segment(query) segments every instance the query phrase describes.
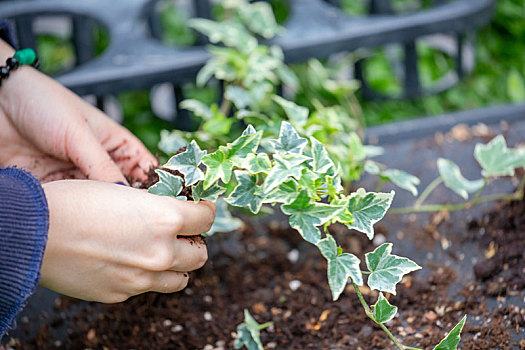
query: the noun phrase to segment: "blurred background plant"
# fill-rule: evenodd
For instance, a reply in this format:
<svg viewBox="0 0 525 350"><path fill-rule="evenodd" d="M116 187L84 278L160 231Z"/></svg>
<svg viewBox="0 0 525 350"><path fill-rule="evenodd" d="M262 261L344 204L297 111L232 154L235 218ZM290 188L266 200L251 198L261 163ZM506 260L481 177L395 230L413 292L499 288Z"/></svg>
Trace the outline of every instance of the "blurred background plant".
<svg viewBox="0 0 525 350"><path fill-rule="evenodd" d="M315 109L314 101L327 105L341 105L345 111L358 119L363 119L368 126L426 115L435 115L447 112L474 108L503 103L514 103L525 102L525 0L496 0L496 14L490 25L479 30L476 40L476 66L472 74L463 78L458 85L442 93L432 96L409 100L368 101L363 99L348 73L348 69L359 56L359 52L321 62L314 60L291 67L301 79L294 101L311 109ZM157 153L161 129L171 129L171 124L153 112L149 91L126 92L117 96L123 116L122 123L140 137L150 149ZM178 1L164 1L159 8L159 17L164 35L162 40L168 45L191 46L197 41L197 35L187 24L190 14ZM391 94L401 91L401 84L395 73L395 67L389 59L396 48L367 51L368 58L364 73L370 86L379 92ZM43 70L50 75L57 75L72 65L73 53L70 39L50 34L38 36L37 43ZM420 42L417 47L419 57L418 65L423 85L429 84L445 74L453 66L453 58ZM189 83L184 89L184 95L209 105L218 101L219 94L214 87L198 87ZM430 5L432 1L392 0L393 10L400 13L417 10ZM364 15L367 9L367 0L341 0L341 5L350 15ZM270 0L278 23L284 23L288 15L288 9L284 0ZM101 27L95 31L97 52L103 52L109 38ZM217 4L212 11L216 19L225 18L224 9ZM335 85L329 81L340 82Z"/></svg>

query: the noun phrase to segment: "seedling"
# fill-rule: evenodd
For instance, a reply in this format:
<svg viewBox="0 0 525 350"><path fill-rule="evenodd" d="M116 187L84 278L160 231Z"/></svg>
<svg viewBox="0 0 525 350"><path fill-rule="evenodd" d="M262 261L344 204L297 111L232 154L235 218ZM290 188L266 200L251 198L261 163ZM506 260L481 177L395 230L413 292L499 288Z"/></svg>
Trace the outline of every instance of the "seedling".
<svg viewBox="0 0 525 350"><path fill-rule="evenodd" d="M367 315L383 329L399 349L416 349L401 344L383 324L395 315L397 309L389 304L381 293L377 303L371 308L365 301L359 289L364 283L363 275L368 275L367 284L371 289L396 295L396 286L404 275L421 268L410 259L391 255L392 243L385 243L366 255L367 272L361 272L359 258L350 253L344 253L328 230L329 225L336 222L366 234L371 240L374 236L374 224L383 218L391 204L395 192L385 193L366 192L363 188L347 195L341 184L341 169L330 157L323 144L313 137L307 139L300 136L290 123L282 121L278 138L268 140L266 152L261 151L262 132L249 125L238 139L209 154L192 141L185 151L170 158L163 167L180 172L184 178L159 170L159 182L149 189L150 193L180 197L183 185L191 188L194 201L208 200L217 201L221 195L229 205L246 208L256 215L264 204L279 205L283 213L288 215L290 226L297 230L306 241L316 246L328 262L327 277L334 301L338 299L350 279Z"/></svg>
<svg viewBox="0 0 525 350"><path fill-rule="evenodd" d="M260 331L274 324L273 322L269 322L262 324L258 324L256 320L252 316L249 311L245 309L244 314L245 321L237 326L236 339L234 345L234 349L240 349L244 346L250 350L264 350L262 343L260 339Z"/></svg>
<svg viewBox="0 0 525 350"><path fill-rule="evenodd" d="M482 195L483 191L490 182L499 177L506 176L515 176L515 169L525 167L525 147L508 148L504 137L500 135L494 138L486 145L479 143L475 146L474 156L482 168L480 179L468 180L462 174L459 166L450 160L442 158L437 159L437 167L440 175L430 183L415 202L413 206L402 208L395 208L389 212L394 213L428 212L439 211L453 211L467 209L481 203L502 200L520 200L524 198L525 176L523 176L515 192L486 195ZM463 198L465 202L457 204L423 204L429 196L441 183ZM469 200L470 195L474 196Z"/></svg>

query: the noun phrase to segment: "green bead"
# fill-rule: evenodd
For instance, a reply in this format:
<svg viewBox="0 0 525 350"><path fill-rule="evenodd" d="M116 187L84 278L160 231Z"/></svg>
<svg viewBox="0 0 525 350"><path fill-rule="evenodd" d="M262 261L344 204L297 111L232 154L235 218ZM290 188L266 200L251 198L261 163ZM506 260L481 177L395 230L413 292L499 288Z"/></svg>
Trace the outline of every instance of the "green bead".
<svg viewBox="0 0 525 350"><path fill-rule="evenodd" d="M21 65L30 65L34 63L36 59L36 54L34 50L30 48L20 50L16 51L13 57L14 58L18 60L20 66Z"/></svg>

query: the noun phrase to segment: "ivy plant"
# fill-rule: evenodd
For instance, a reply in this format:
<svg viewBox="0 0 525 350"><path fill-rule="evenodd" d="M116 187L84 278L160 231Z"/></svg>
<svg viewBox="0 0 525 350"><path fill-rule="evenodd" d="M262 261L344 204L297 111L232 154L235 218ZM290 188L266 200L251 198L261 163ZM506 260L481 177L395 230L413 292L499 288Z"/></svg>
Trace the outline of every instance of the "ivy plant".
<svg viewBox="0 0 525 350"><path fill-rule="evenodd" d="M184 100L179 106L189 111L199 120L197 130L190 132L175 130L162 133L159 148L167 154L171 154L191 140L196 140L202 148L214 150L239 136L245 124L251 124L264 133L264 138L278 138L282 121L287 121L295 128L300 136L306 138L314 137L323 144L335 163L341 168L341 176L346 186L361 176L367 159L380 154L382 150L378 147L364 146L358 134L358 129L364 125L359 106L354 95L360 84L353 80L341 80L334 77L336 69L327 69L317 60L309 60L305 74L299 70L299 78L284 61L284 54L278 46L262 44L259 39L269 40L283 31L276 21L270 5L265 2L250 2L246 0L228 0L221 3L224 10L224 19L220 21L199 18L190 20L189 25L209 38L212 45L208 47L211 57L197 76L197 86L209 84L211 80L220 81L223 87L222 101L209 105L194 99ZM383 167L383 171L376 173L384 181L391 181L398 186L417 195L417 189L413 186L417 179L404 172ZM262 139L262 145L271 150L270 141Z"/></svg>
<svg viewBox="0 0 525 350"><path fill-rule="evenodd" d="M217 201L221 195L225 202L235 207L246 208L256 215L264 204L279 205L282 212L287 215L291 227L297 230L304 240L316 246L327 261L327 277L334 301L338 299L349 282L353 285L367 315L385 331L399 349L416 349L401 344L383 324L395 315L397 309L389 304L381 293L376 305L368 306L358 288L366 283L370 289L396 295L396 286L406 274L422 268L410 259L391 254L393 244L385 243L366 255L366 264L368 271L361 271L359 258L342 250L328 230L328 225L338 222L363 233L371 240L374 236L374 224L383 218L392 203L394 192L386 193L368 192L361 188L347 195L342 185L341 169L331 158L324 145L313 136L308 139L301 136L289 122L283 121L277 138L267 140L272 151L260 151L263 134L250 125L244 130L239 138L211 153L201 149L193 140L184 151L170 158L163 167L179 172L181 176L159 170L159 181L148 190L152 193L180 198L183 187L191 188L192 199L197 202L203 200ZM235 343L245 345L256 350L260 344L253 329L249 316L238 332L243 336ZM443 344L453 344L448 341Z"/></svg>
<svg viewBox="0 0 525 350"><path fill-rule="evenodd" d="M515 175L516 169L525 167L525 147L508 148L506 141L502 135L497 135L488 144L477 143L474 150L474 156L481 168L481 178L473 180L468 180L462 175L460 167L451 160L440 158L436 161L439 174L423 191L413 206L391 209L391 213L429 212L438 211L451 211L467 209L477 204L500 200L520 200L524 198L525 176L523 176L515 192L485 195L481 195L488 184L498 177ZM424 204L425 201L440 184L442 184L463 198L465 202L454 204Z"/></svg>

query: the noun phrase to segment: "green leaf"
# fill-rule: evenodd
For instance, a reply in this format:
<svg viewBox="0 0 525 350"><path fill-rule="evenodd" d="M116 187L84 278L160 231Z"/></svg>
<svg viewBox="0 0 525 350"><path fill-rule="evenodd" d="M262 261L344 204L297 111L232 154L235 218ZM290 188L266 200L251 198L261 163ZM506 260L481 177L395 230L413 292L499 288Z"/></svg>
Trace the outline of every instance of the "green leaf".
<svg viewBox="0 0 525 350"><path fill-rule="evenodd" d="M206 233L206 236L210 236L216 233L224 233L234 231L238 229L243 226L243 222L240 219L233 217L228 209L227 203L223 199L219 199L215 202L216 206L216 216L213 224L209 232Z"/></svg>
<svg viewBox="0 0 525 350"><path fill-rule="evenodd" d="M379 164L375 161L367 160L364 165L364 170L371 174L380 176L382 180L389 181L401 188L409 191L415 196L417 196L418 192L417 186L420 184L419 178L401 170L395 169L390 169L382 170Z"/></svg>
<svg viewBox="0 0 525 350"><path fill-rule="evenodd" d="M289 220L290 226L298 231L306 241L316 245L321 238L321 233L317 227L324 224L329 221L342 210L345 209L341 206L336 206L325 204L312 202L306 190L302 190L292 204L284 205L280 208L285 214L290 216Z"/></svg>
<svg viewBox="0 0 525 350"><path fill-rule="evenodd" d="M300 106L279 96L273 95L273 100L281 106L285 112L288 119L292 124L300 128L304 127L308 119L309 112L308 108Z"/></svg>
<svg viewBox="0 0 525 350"><path fill-rule="evenodd" d="M495 176L513 176L516 168L525 166L525 149L511 149L507 148L505 139L502 135L498 135L486 145L481 144L477 144L474 151L474 155L476 159L483 168L482 174L486 177Z"/></svg>
<svg viewBox="0 0 525 350"><path fill-rule="evenodd" d="M161 151L168 155L170 155L176 152L180 149L187 146L188 144L187 140L182 136L182 132L178 130L169 131L167 130L161 130L160 136L161 136L160 143L159 141L158 147Z"/></svg>
<svg viewBox="0 0 525 350"><path fill-rule="evenodd" d="M307 144L307 140L304 138L299 136L296 131L293 127L289 122L284 121L281 123L281 127L278 139L269 141L274 148L277 153L285 153L301 154L304 148Z"/></svg>
<svg viewBox="0 0 525 350"><path fill-rule="evenodd" d="M398 309L396 306L391 305L380 291L377 302L372 307L374 319L379 323L384 323L392 320L397 313Z"/></svg>
<svg viewBox="0 0 525 350"><path fill-rule="evenodd" d="M249 350L264 350L263 346L260 339L260 326L257 322L251 315L248 310L245 309L244 312L245 321L237 326L237 335L234 344L234 349L240 349L244 346Z"/></svg>
<svg viewBox="0 0 525 350"><path fill-rule="evenodd" d="M205 178L204 183L204 189L207 189L219 179L222 179L223 183L228 183L231 178L233 166L234 166L232 162L228 159L223 151L219 149L219 150L215 152L202 157L202 163L207 166Z"/></svg>
<svg viewBox="0 0 525 350"><path fill-rule="evenodd" d="M154 170L159 176L159 181L150 187L148 188L148 192L154 194L162 196L166 196L177 197L180 193L183 188L183 179L179 176L174 175L166 171L159 169Z"/></svg>
<svg viewBox="0 0 525 350"><path fill-rule="evenodd" d="M265 193L269 193L273 189L291 178L300 179L302 174L302 170L305 166L300 166L311 158L297 154L289 154L285 155L275 154L274 159L275 164L268 174L263 186Z"/></svg>
<svg viewBox="0 0 525 350"><path fill-rule="evenodd" d="M293 202L297 198L299 194L299 186L295 180L291 180L285 182L281 184L265 196L263 203L268 203L272 204L277 203L289 204Z"/></svg>
<svg viewBox="0 0 525 350"><path fill-rule="evenodd" d="M519 103L525 101L525 83L523 78L517 69L512 69L509 73L507 79L507 93L510 98L511 102Z"/></svg>
<svg viewBox="0 0 525 350"><path fill-rule="evenodd" d="M420 183L419 178L401 170L395 169L387 169L380 174L382 178L386 179L386 180L390 181L399 187L406 190L411 192L413 196L418 196L418 191L417 187Z"/></svg>
<svg viewBox="0 0 525 350"><path fill-rule="evenodd" d="M392 250L392 243L384 243L373 251L373 252L365 254L367 267L371 273L368 278L367 282L370 288L384 292L387 292L396 295L396 291L395 287L397 283L401 281L402 277L406 274L421 269L421 267L409 259L390 254Z"/></svg>
<svg viewBox="0 0 525 350"><path fill-rule="evenodd" d="M312 147L313 167L313 171L319 174L323 174L327 172L334 167L334 163L329 156L328 153L322 143L315 138L310 136L310 140Z"/></svg>
<svg viewBox="0 0 525 350"><path fill-rule="evenodd" d="M459 345L460 339L460 334L463 328L466 321L466 314L461 320L449 333L433 350L457 350L457 346Z"/></svg>
<svg viewBox="0 0 525 350"><path fill-rule="evenodd" d="M299 185L308 192L309 197L315 200L319 200L321 199L317 193L317 189L322 186L321 178L315 173L311 170L307 168L303 168L301 176L299 180Z"/></svg>
<svg viewBox="0 0 525 350"><path fill-rule="evenodd" d="M225 91L225 98L233 102L238 109L243 109L253 105L253 101L252 97L247 90L241 87L229 85Z"/></svg>
<svg viewBox="0 0 525 350"><path fill-rule="evenodd" d="M192 112L195 116L203 118L204 120L208 120L213 118L213 113L210 107L200 101L193 99L189 99L182 101L179 105L181 109L184 109Z"/></svg>
<svg viewBox="0 0 525 350"><path fill-rule="evenodd" d="M270 39L279 33L282 29L277 23L272 9L269 3L258 2L248 5L250 6L242 6L239 11L242 19L245 24L251 31L260 35L267 39Z"/></svg>
<svg viewBox="0 0 525 350"><path fill-rule="evenodd" d="M363 280L360 268L360 260L354 255L346 253L340 253L334 238L328 233L327 237L319 241L317 245L323 255L327 260L328 264L327 273L330 288L332 292L333 300L337 300L342 292L343 292L349 277L358 285L363 286Z"/></svg>
<svg viewBox="0 0 525 350"><path fill-rule="evenodd" d="M453 162L447 159L439 158L437 162L439 172L444 182L445 186L449 188L466 200L468 199L469 193L473 193L477 191L483 187L484 183L483 179L472 181L465 179L461 173L460 168Z"/></svg>
<svg viewBox="0 0 525 350"><path fill-rule="evenodd" d="M233 142L226 145L226 147L222 148L227 158L231 160L236 166L242 166L242 162L248 155L248 154L256 152L256 151L259 146L262 136L262 132L258 132L252 133L256 130L250 124L245 130L241 136Z"/></svg>
<svg viewBox="0 0 525 350"><path fill-rule="evenodd" d="M208 200L213 202L217 201L218 197L223 194L227 190L221 186L213 183L210 187L205 189L203 182L200 182L196 185L192 186L192 193L195 204L202 200Z"/></svg>
<svg viewBox="0 0 525 350"><path fill-rule="evenodd" d="M271 168L272 164L270 159L267 153L261 153L257 154L251 153L243 160L242 167L246 169L250 174L263 173L267 174Z"/></svg>
<svg viewBox="0 0 525 350"><path fill-rule="evenodd" d="M260 186L257 185L257 175L251 175L245 171L237 170L234 172L237 180L238 184L230 195L226 200L228 204L239 207L248 207L252 213L257 214L261 208L263 199L258 193L260 193Z"/></svg>
<svg viewBox="0 0 525 350"><path fill-rule="evenodd" d="M248 53L254 50L258 44L256 38L251 35L243 26L231 21L223 22L215 22L211 20L200 18L196 18L188 21L188 25L207 36L212 43L222 42L225 46L237 48L244 53Z"/></svg>
<svg viewBox="0 0 525 350"><path fill-rule="evenodd" d="M228 135L231 131L231 127L235 120L236 119L226 117L217 107L215 104L212 109L213 117L210 119L205 121L201 126L202 130L212 135Z"/></svg>
<svg viewBox="0 0 525 350"><path fill-rule="evenodd" d="M366 193L364 189L360 188L348 198L347 210L352 214L354 220L352 224L347 225L350 229L354 229L364 233L371 239L374 237L374 232L373 225L384 217L392 202L395 193L393 190L389 193Z"/></svg>
<svg viewBox="0 0 525 350"><path fill-rule="evenodd" d="M190 186L196 183L196 182L204 179L204 174L199 168L202 156L206 155L206 151L202 151L194 140L188 145L188 146L186 151L171 157L168 161L164 166L165 167L172 170L176 170L180 172L184 175L185 185Z"/></svg>

